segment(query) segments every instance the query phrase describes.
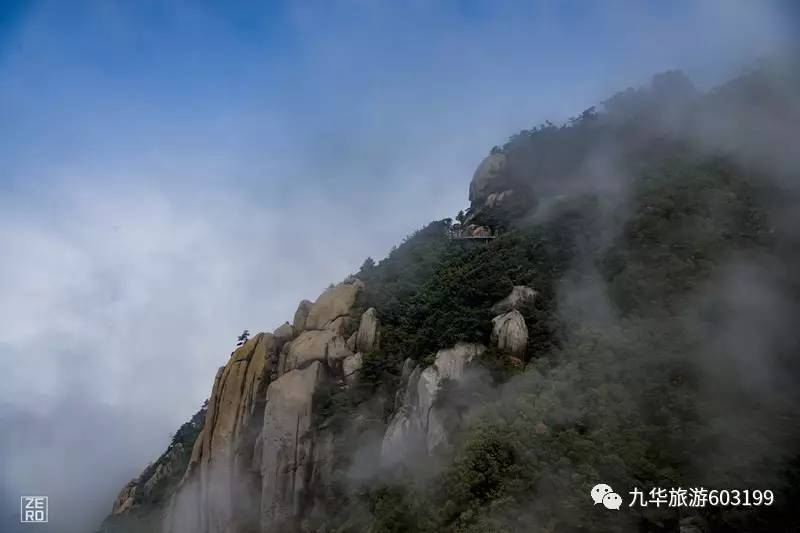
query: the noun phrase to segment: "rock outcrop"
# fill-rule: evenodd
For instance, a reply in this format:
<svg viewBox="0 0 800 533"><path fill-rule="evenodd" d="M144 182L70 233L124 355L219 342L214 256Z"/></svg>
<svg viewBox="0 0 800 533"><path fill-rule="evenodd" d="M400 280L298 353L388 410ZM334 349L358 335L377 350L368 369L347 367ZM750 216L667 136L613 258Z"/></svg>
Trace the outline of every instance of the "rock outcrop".
<svg viewBox="0 0 800 533"><path fill-rule="evenodd" d="M511 155L501 150L494 150L477 167L470 185L469 193L470 207L467 216L461 225L464 229L461 233L470 234L470 226L489 228L493 235L507 228L509 222L525 215L536 203L536 196L531 189L527 178L515 174L514 160ZM472 228L472 232L481 231Z"/></svg>
<svg viewBox="0 0 800 533"><path fill-rule="evenodd" d="M506 313L514 309L519 309L526 304L533 303L537 295L536 291L529 287L520 285L513 287L511 292L507 297L500 301L491 308L494 313L501 314Z"/></svg>
<svg viewBox="0 0 800 533"><path fill-rule="evenodd" d="M366 353L370 353L378 348L378 331L379 323L376 309L371 308L362 314L355 343L356 348L359 352Z"/></svg>
<svg viewBox="0 0 800 533"><path fill-rule="evenodd" d="M235 350L216 375L204 418L188 448L178 441L137 479L127 484L116 499L110 519L123 518L137 507L139 501L167 487L168 502L162 516L150 511L149 517L160 522L161 533L268 533L303 529L302 520L319 514L330 494L333 466L334 432L314 419L315 393L323 387L353 386L366 356L380 348L380 321L376 309L370 307L358 317L356 305L365 285L356 279L327 289L315 302L301 301L292 324L286 322L270 333L257 334ZM384 466L436 455L450 447L449 436L461 416L438 402L445 380L463 381L467 364L484 351L483 345L462 343L438 351L432 365L422 367L407 359L402 370L403 385L397 394L396 409L383 433L380 454ZM503 312L493 320L492 341L513 356L524 353L527 342L527 327L517 308L536 297L533 289L519 286L494 308Z"/></svg>
<svg viewBox="0 0 800 533"><path fill-rule="evenodd" d="M469 199L473 206L476 207L484 205L491 194L498 193L508 190L507 184L505 178L508 162L506 154L501 151L496 151L488 156L480 163L473 176L469 189ZM496 203L496 196L494 200Z"/></svg>
<svg viewBox="0 0 800 533"><path fill-rule="evenodd" d="M261 489L260 516L261 531L267 532L288 530L312 501L314 491L319 488L318 482L324 475L326 464L330 457L326 439L314 434L311 423L314 391L326 379L324 364L314 360L309 366L288 371L275 381L268 389L262 431L260 470L262 483Z"/></svg>
<svg viewBox="0 0 800 533"><path fill-rule="evenodd" d="M404 461L418 453L434 454L439 447L447 444L446 413L434 406L442 381L448 379L457 381L463 378L466 366L470 361L483 352L484 346L477 344L460 343L452 348L441 350L437 353L434 364L424 368L417 367L412 370L413 362L407 361L402 374L408 374L399 407L390 421L384 436L381 448L381 459L386 466Z"/></svg>
<svg viewBox="0 0 800 533"><path fill-rule="evenodd" d="M355 304L358 295L364 286L362 282L357 279L349 283L343 283L329 288L316 300L309 310L304 329L323 329L328 324L338 318L343 316L347 316Z"/></svg>
<svg viewBox="0 0 800 533"><path fill-rule="evenodd" d="M357 331L352 333L348 339L346 343L347 348L352 352L356 352Z"/></svg>
<svg viewBox="0 0 800 533"><path fill-rule="evenodd" d="M274 335L267 333L259 333L233 352L227 364L218 371L209 401L205 424L195 443L190 461L180 488L166 512L164 530L168 533L183 533L191 531L206 533L225 533L232 523L252 524L255 518L246 496L256 480L252 467L255 440L260 431L267 389L278 344ZM186 509L196 509L193 514Z"/></svg>
<svg viewBox="0 0 800 533"><path fill-rule="evenodd" d="M483 238L488 238L492 237L492 230L488 226L472 224L470 224L463 228L462 233L462 237Z"/></svg>
<svg viewBox="0 0 800 533"><path fill-rule="evenodd" d="M358 323L355 319L349 316L341 316L326 324L325 329L330 330L346 338L356 330Z"/></svg>
<svg viewBox="0 0 800 533"><path fill-rule="evenodd" d="M278 345L282 347L285 343L292 340L295 336L295 330L294 326L286 322L280 326L273 331L273 335L275 338Z"/></svg>
<svg viewBox="0 0 800 533"><path fill-rule="evenodd" d="M162 495L170 496L179 485L192 451L193 446L203 426L208 406L204 405L192 418L178 429L166 451L155 461L146 467L139 477L127 483L120 492L114 502L111 513L100 526L98 533L118 533L122 531L160 531L163 523L163 504Z"/></svg>
<svg viewBox="0 0 800 533"><path fill-rule="evenodd" d="M302 368L312 361L321 361L330 363L341 360L353 353L347 348L345 339L334 331L327 329L323 330L311 330L303 332L300 336L289 344L285 359L281 364L281 374L297 368Z"/></svg>
<svg viewBox="0 0 800 533"><path fill-rule="evenodd" d="M357 371L362 367L363 361L363 355L360 353L356 353L345 358L342 363L342 369L344 378L347 383L350 384L354 381Z"/></svg>
<svg viewBox="0 0 800 533"><path fill-rule="evenodd" d="M127 520L139 521L147 514L147 531L166 533L264 533L297 530L301 519L315 514L326 498L333 465L334 434L323 426L313 426L315 392L323 385L339 387L354 383L365 354L376 350L380 338L379 321L375 308L357 316L357 299L364 286L360 280L352 280L328 289L313 303L304 300L298 307L292 324L286 322L270 333L258 333L232 352L226 364L217 371L207 406L178 432L189 431L191 439L174 441L166 453L122 489L105 524L110 532ZM443 369L426 373L429 391L420 409L430 410L440 375L453 374L453 363L444 355L439 359ZM143 500L156 501L143 512L133 513ZM160 502L150 496L162 493Z"/></svg>
<svg viewBox="0 0 800 533"><path fill-rule="evenodd" d="M164 454L155 461L147 466L139 477L128 482L118 495L112 507L112 515L120 515L132 510L151 500L156 492L179 480L183 473L181 469L184 465L186 457L191 453L182 442L172 442Z"/></svg>
<svg viewBox="0 0 800 533"><path fill-rule="evenodd" d="M285 322L270 333L259 333L234 350L226 364L217 371L205 415L188 445L178 441L137 479L126 484L115 501L111 519L123 518L137 508L139 502L161 491L169 500L162 510L151 508L147 518L161 524L149 530L165 533L268 533L303 529L302 520L319 514L330 494L333 466L334 432L314 419L315 392L354 384L367 356L380 348L380 320L375 307L357 315L357 305L365 284L355 279L325 290L315 302L300 302L292 323ZM409 359L402 367L402 388L397 392L396 409L383 433L380 450L381 463L391 465L423 457L432 457L450 448L449 436L461 415L437 402L446 380L463 381L467 364L484 351L483 345L460 343L437 352L433 364L422 368ZM512 355L523 354L527 343L527 327L517 308L535 299L535 290L519 286L493 308L502 313L493 320L492 342Z"/></svg>
<svg viewBox="0 0 800 533"><path fill-rule="evenodd" d="M305 327L306 322L310 311L313 304L308 300L302 300L299 304L294 316L293 321L293 326L296 333L302 332Z"/></svg>
<svg viewBox="0 0 800 533"><path fill-rule="evenodd" d="M511 198L514 193L513 189L508 189L498 192L494 192L488 195L485 201L485 206L490 208L499 207L505 203Z"/></svg>
<svg viewBox="0 0 800 533"><path fill-rule="evenodd" d="M128 511L134 507L136 491L138 484L138 480L135 479L128 482L118 495L114 502L112 509L112 515L116 515L124 513Z"/></svg>
<svg viewBox="0 0 800 533"><path fill-rule="evenodd" d="M374 310L363 315L360 324L353 316L358 295L364 288L362 281L354 280L328 289L313 303L304 300L299 305L292 324L284 323L272 333L259 333L233 352L227 364L217 372L205 422L194 445L188 467L165 512L162 529L163 533L233 533L286 531L296 528L298 519L313 510L317 494L324 494L332 463L333 435L329 431L312 427L314 393L320 385L334 381L343 384L353 381L362 363L362 355L347 348L347 335L354 346L363 328L362 345L373 346L378 338L378 320ZM139 485L123 488L117 506L123 514Z"/></svg>
<svg viewBox="0 0 800 533"><path fill-rule="evenodd" d="M493 342L499 349L516 356L522 355L525 351L527 347L528 337L528 330L523 317L520 312L515 309L504 314L495 317L492 320L493 327L491 337Z"/></svg>

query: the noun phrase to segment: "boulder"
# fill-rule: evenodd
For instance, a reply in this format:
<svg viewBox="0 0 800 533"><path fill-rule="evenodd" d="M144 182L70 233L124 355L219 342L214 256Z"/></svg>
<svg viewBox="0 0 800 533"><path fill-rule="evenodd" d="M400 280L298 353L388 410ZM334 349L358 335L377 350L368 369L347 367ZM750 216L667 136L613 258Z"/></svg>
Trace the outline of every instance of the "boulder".
<svg viewBox="0 0 800 533"><path fill-rule="evenodd" d="M313 329L322 329L329 323L339 317L348 315L355 303L358 295L364 286L362 282L357 279L350 283L342 283L326 290L311 307L306 320L304 329L308 330Z"/></svg>
<svg viewBox="0 0 800 533"><path fill-rule="evenodd" d="M288 351L285 361L282 366L282 371L286 372L306 366L310 361L325 361L330 362L343 359L352 354L347 348L344 338L339 335L334 331L325 329L326 330L313 330L305 331L288 345Z"/></svg>
<svg viewBox="0 0 800 533"><path fill-rule="evenodd" d="M464 235L468 237L474 237L487 238L492 236L492 232L489 227L480 225L470 224L465 229Z"/></svg>
<svg viewBox="0 0 800 533"><path fill-rule="evenodd" d="M289 322L286 322L280 326L273 331L273 335L275 338L279 346L281 346L287 342L292 340L295 335L295 329L293 325L289 324Z"/></svg>
<svg viewBox="0 0 800 533"><path fill-rule="evenodd" d="M333 331L337 334L346 338L352 334L357 329L357 321L349 316L341 316L326 324L325 329Z"/></svg>
<svg viewBox="0 0 800 533"><path fill-rule="evenodd" d="M499 314L506 313L514 309L518 309L529 303L533 303L538 293L532 288L523 285L513 286L511 293L505 298L495 304L492 308L492 312Z"/></svg>
<svg viewBox="0 0 800 533"><path fill-rule="evenodd" d="M499 192L507 189L505 181L505 175L507 168L507 157L505 153L498 151L486 157L480 164L476 170L471 181L469 191L469 199L473 206L484 204L489 195L494 192Z"/></svg>
<svg viewBox="0 0 800 533"><path fill-rule="evenodd" d="M266 532L292 530L294 520L299 517L313 488L312 481L315 465L315 438L312 426L313 394L324 378L324 370L321 362L314 361L304 368L291 370L272 383L267 391L261 439L261 489L260 516L261 530Z"/></svg>
<svg viewBox="0 0 800 533"><path fill-rule="evenodd" d="M378 348L377 341L379 322L377 316L377 312L375 308L371 308L362 314L357 334L356 345L357 350L364 353L370 353Z"/></svg>
<svg viewBox="0 0 800 533"><path fill-rule="evenodd" d="M346 357L342 360L342 369L345 380L349 385L355 380L356 374L363 364L363 356L360 352Z"/></svg>
<svg viewBox="0 0 800 533"><path fill-rule="evenodd" d="M302 332L305 327L306 321L309 313L313 304L308 300L302 300L299 304L294 316L293 321L293 326L296 333Z"/></svg>
<svg viewBox="0 0 800 533"><path fill-rule="evenodd" d="M524 353L527 347L528 337L528 331L523 317L520 312L515 309L507 313L497 316L492 319L493 326L491 338L493 343L495 343L499 349L508 352L513 355L520 355Z"/></svg>

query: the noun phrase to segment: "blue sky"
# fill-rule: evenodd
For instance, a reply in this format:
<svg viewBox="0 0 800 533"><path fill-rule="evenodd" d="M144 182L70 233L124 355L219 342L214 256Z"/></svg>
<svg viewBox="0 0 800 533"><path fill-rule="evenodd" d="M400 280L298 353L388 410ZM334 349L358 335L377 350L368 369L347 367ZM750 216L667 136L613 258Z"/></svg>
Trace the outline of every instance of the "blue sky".
<svg viewBox="0 0 800 533"><path fill-rule="evenodd" d="M22 2L0 1L0 266L0 425L0 468L0 521L15 513L18 494L50 494L54 530L64 533L89 530L107 511L117 489L163 449L171 432L203 402L237 332L272 329L291 317L300 298L315 298L324 287L355 270L366 256L383 257L402 237L433 219L451 216L466 205L470 174L490 148L517 131L548 119L560 122L628 86L642 85L654 73L680 67L705 88L740 71L761 56L786 52L797 34L797 8L790 2L485 1L213 2L168 1Z"/></svg>

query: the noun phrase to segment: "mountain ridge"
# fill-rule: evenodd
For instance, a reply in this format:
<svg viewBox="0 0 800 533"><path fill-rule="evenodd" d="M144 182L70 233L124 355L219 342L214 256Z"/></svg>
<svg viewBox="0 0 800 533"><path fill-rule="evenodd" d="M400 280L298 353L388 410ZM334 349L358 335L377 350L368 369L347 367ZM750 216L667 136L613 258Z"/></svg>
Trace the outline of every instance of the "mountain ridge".
<svg viewBox="0 0 800 533"><path fill-rule="evenodd" d="M356 274L325 291L315 302L301 301L293 319L271 333L259 333L235 351L217 374L207 408L198 413L180 441L121 492L100 532L145 531L223 533L287 531L498 531L513 527L526 531L646 530L725 531L745 527L758 532L796 524L784 501L767 510L693 511L682 517L661 509L644 509L620 519L594 513L586 503L588 488L601 479L623 487L643 483L772 483L792 495L798 436L788 426L799 419L792 392L770 390L771 385L797 375L798 364L791 354L798 341L781 317L769 328L756 316L776 306L790 316L799 308L800 282L788 267L796 259L792 207L797 197L796 156L771 136L800 130L800 108L787 89L798 81L756 70L703 95L677 71L656 76L649 88L623 91L605 102L603 112L590 108L562 127L548 123L516 135L485 157L470 182L469 207L454 220L435 221L408 238L379 263L368 259ZM751 356L730 340L736 329L748 333ZM730 467L697 465L717 451ZM746 373L759 367L765 383L751 383ZM775 123L760 139L747 129ZM739 137L730 133L734 122L744 130Z"/></svg>

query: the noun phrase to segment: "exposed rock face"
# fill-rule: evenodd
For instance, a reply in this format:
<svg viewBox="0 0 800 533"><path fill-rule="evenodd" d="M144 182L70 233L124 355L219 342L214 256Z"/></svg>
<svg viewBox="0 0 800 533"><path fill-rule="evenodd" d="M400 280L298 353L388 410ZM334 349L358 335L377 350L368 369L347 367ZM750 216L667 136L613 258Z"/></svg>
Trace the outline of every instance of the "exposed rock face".
<svg viewBox="0 0 800 533"><path fill-rule="evenodd" d="M324 330L305 331L296 339L288 345L288 353L282 365L281 373L303 367L312 361L319 361L330 362L340 360L352 354L346 347L346 341L334 331Z"/></svg>
<svg viewBox="0 0 800 533"><path fill-rule="evenodd" d="M325 377L322 362L314 361L305 368L292 370L283 375L268 388L267 395L267 404L264 414L262 434L262 450L260 466L262 483L261 498L261 531L285 531L306 506L311 487L306 485L323 466L315 460L324 458L315 453L315 440L311 430L313 393Z"/></svg>
<svg viewBox="0 0 800 533"><path fill-rule="evenodd" d="M177 458L183 451L183 445L177 444L168 451L168 460L158 462L149 478L145 479L142 485L144 495L148 495L152 493L157 486L174 473L177 463Z"/></svg>
<svg viewBox="0 0 800 533"><path fill-rule="evenodd" d="M207 410L205 404L190 420L178 429L166 451L155 461L149 464L137 478L127 483L120 492L113 504L112 512L104 521L97 533L115 533L121 531L157 531L161 528L163 511L161 496L172 494L180 483L191 453L191 448L203 426ZM158 502L154 506L152 502Z"/></svg>
<svg viewBox="0 0 800 533"><path fill-rule="evenodd" d="M330 330L346 338L356 330L357 324L356 320L348 316L341 316L328 323L325 327L326 330Z"/></svg>
<svg viewBox="0 0 800 533"><path fill-rule="evenodd" d="M135 479L127 483L120 492L115 501L112 508L112 515L115 515L123 513L131 509L134 505L137 486L137 480Z"/></svg>
<svg viewBox="0 0 800 533"><path fill-rule="evenodd" d="M407 381L412 371L413 372L417 365L411 358L407 358L404 362L403 366L401 370L401 379L404 383Z"/></svg>
<svg viewBox="0 0 800 533"><path fill-rule="evenodd" d="M356 349L363 353L370 353L378 348L378 341L377 337L379 324L377 316L377 312L373 307L362 314L357 334L356 343Z"/></svg>
<svg viewBox="0 0 800 533"><path fill-rule="evenodd" d="M364 286L361 281L356 280L351 283L343 283L327 289L317 300L312 306L308 314L305 324L305 329L323 329L327 324L340 317L348 315L351 309L355 304L357 296Z"/></svg>
<svg viewBox="0 0 800 533"><path fill-rule="evenodd" d="M507 313L498 316L492 319L493 326L492 335L492 342L496 344L499 349L506 351L514 355L520 355L524 353L527 347L528 337L528 330L523 317L520 312L515 309Z"/></svg>
<svg viewBox="0 0 800 533"><path fill-rule="evenodd" d="M469 199L473 206L484 205L490 194L507 190L504 177L507 165L507 158L504 152L495 152L486 157L480 164L476 170L471 181L469 191Z"/></svg>
<svg viewBox="0 0 800 533"><path fill-rule="evenodd" d="M355 350L361 328L361 345L374 347L379 335L376 311L367 312L360 323L351 315L363 283L357 280L326 290L314 304L305 300L299 305L293 324L285 323L271 333L259 333L233 352L226 365L217 371L208 405L191 434L191 457L188 448L176 443L138 478L125 486L115 501L112 515L104 524L111 528L129 519L136 522L142 514L130 515L140 499L150 491L161 491L163 502L148 508L146 531L166 533L266 533L297 530L301 519L313 515L328 495L328 480L332 479L334 435L329 429L311 427L314 393L319 385L327 382L352 383L363 361L363 355L347 348L348 342Z"/></svg>
<svg viewBox="0 0 800 533"><path fill-rule="evenodd" d="M440 377L445 379L460 380L463 376L467 364L484 351L484 347L480 344L464 343L459 343L452 348L440 350L437 354L434 365L436 368Z"/></svg>
<svg viewBox="0 0 800 533"><path fill-rule="evenodd" d="M492 236L492 231L489 227L481 225L470 224L465 227L462 234L467 237L474 237L487 238Z"/></svg>
<svg viewBox="0 0 800 533"><path fill-rule="evenodd" d="M483 353L484 347L477 344L460 343L452 348L440 350L437 354L434 364L423 369L418 367L409 372L400 407L393 416L385 433L381 449L381 458L383 463L389 465L404 461L415 453L426 452L432 455L439 446L447 444L447 433L445 427L446 413L433 407L443 379L459 380L463 378L466 365L475 357ZM411 365L407 360L403 371L405 375Z"/></svg>
<svg viewBox="0 0 800 533"><path fill-rule="evenodd" d="M218 371L209 401L205 424L195 443L190 461L182 485L165 515L164 530L169 533L199 532L206 533L225 533L235 518L243 523L252 522L253 511L242 496L249 493L254 477L252 469L254 443L259 432L271 367L277 347L276 339L272 334L259 333L234 352L227 364ZM196 509L194 516L186 516L188 509Z"/></svg>
<svg viewBox="0 0 800 533"><path fill-rule="evenodd" d="M415 412L401 408L395 415L386 430L381 447L381 461L383 465L393 465L398 464L411 457L419 450L424 450L426 429L422 425L422 420Z"/></svg>
<svg viewBox="0 0 800 533"><path fill-rule="evenodd" d="M505 203L513 194L513 189L507 189L500 192L494 192L488 195L485 201L485 206L491 208L498 207Z"/></svg>
<svg viewBox="0 0 800 533"><path fill-rule="evenodd" d="M520 285L513 287L511 293L505 298L492 307L492 312L500 314L506 313L514 309L518 309L527 304L534 302L537 295L536 291L529 287Z"/></svg>
<svg viewBox="0 0 800 533"><path fill-rule="evenodd" d="M355 354L348 356L343 360L342 365L343 374L346 381L350 384L354 380L356 373L361 367L363 363L363 356L360 352Z"/></svg>
<svg viewBox="0 0 800 533"><path fill-rule="evenodd" d="M296 333L302 332L304 330L307 318L313 304L308 300L302 300L299 304L294 316L293 321L293 326Z"/></svg>
<svg viewBox="0 0 800 533"><path fill-rule="evenodd" d="M285 343L292 340L295 335L295 329L292 325L286 322L280 326L273 331L273 335L275 338L279 346L281 346Z"/></svg>

